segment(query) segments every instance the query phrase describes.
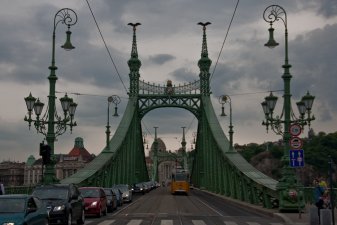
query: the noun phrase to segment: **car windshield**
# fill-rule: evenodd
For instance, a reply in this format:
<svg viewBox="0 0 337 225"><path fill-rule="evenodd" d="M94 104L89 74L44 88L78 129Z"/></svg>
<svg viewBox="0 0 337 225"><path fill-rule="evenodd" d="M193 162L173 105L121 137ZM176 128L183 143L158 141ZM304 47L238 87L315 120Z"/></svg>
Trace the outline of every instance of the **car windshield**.
<svg viewBox="0 0 337 225"><path fill-rule="evenodd" d="M109 189L104 189L104 191L107 196L111 196L112 194L111 190Z"/></svg>
<svg viewBox="0 0 337 225"><path fill-rule="evenodd" d="M119 192L117 188L112 188L113 192L117 195L119 195Z"/></svg>
<svg viewBox="0 0 337 225"><path fill-rule="evenodd" d="M49 199L68 199L68 190L63 188L52 188L48 189L46 188L42 188L40 189L36 189L33 193L34 196L37 197L42 200Z"/></svg>
<svg viewBox="0 0 337 225"><path fill-rule="evenodd" d="M114 186L123 192L129 191L129 190L128 186L124 185L116 185L118 186Z"/></svg>
<svg viewBox="0 0 337 225"><path fill-rule="evenodd" d="M95 189L80 189L80 191L83 197L86 198L98 198L100 197L99 192L99 190Z"/></svg>
<svg viewBox="0 0 337 225"><path fill-rule="evenodd" d="M179 174L178 172L175 176L175 180L178 181L187 181L187 175L185 174Z"/></svg>
<svg viewBox="0 0 337 225"><path fill-rule="evenodd" d="M21 213L25 211L25 199L15 198L11 199L7 198L1 198L0 201L0 213Z"/></svg>

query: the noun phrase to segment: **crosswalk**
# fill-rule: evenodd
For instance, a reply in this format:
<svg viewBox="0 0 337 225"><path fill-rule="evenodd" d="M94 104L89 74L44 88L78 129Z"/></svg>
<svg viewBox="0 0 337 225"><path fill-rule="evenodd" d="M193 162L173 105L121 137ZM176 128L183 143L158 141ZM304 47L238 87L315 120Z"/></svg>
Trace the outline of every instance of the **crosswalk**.
<svg viewBox="0 0 337 225"><path fill-rule="evenodd" d="M278 223L272 222L268 223L248 222L250 221L245 222L227 221L223 221L223 225L286 225L283 223ZM85 225L112 225L117 224L118 220L114 219L110 219L99 222L94 220L86 220ZM123 224L128 225L142 225L142 221L144 224L148 224L148 222L146 222L142 219L131 219L127 222ZM164 219L163 219L159 222L155 224L162 225L176 225L181 224L180 222L172 220ZM214 225L209 223L208 223L203 220L192 220L187 224L200 225Z"/></svg>

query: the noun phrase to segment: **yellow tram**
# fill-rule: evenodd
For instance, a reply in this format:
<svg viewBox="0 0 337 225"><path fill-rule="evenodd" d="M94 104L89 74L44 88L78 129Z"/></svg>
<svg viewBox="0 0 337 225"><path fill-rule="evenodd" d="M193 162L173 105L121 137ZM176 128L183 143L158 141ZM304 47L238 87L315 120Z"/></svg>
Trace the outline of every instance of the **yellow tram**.
<svg viewBox="0 0 337 225"><path fill-rule="evenodd" d="M176 169L176 171L172 174L171 187L171 194L173 194L182 193L187 195L189 191L190 187L189 183L189 179L190 179L188 171L180 169Z"/></svg>

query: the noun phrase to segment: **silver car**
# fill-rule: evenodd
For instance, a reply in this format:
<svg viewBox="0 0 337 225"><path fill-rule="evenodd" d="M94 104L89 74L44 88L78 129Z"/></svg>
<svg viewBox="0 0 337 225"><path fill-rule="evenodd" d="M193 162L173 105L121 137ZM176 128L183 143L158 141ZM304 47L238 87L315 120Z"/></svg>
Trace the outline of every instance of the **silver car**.
<svg viewBox="0 0 337 225"><path fill-rule="evenodd" d="M132 200L132 190L130 186L126 184L119 184L112 187L117 188L122 192L123 203L124 202L131 202Z"/></svg>

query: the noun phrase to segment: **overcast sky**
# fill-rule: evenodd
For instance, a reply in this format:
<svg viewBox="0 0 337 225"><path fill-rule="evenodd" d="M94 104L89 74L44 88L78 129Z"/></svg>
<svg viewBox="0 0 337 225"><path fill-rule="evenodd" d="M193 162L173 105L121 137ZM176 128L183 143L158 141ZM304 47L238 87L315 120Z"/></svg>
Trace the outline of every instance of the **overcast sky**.
<svg viewBox="0 0 337 225"><path fill-rule="evenodd" d="M123 87L129 88L129 81L127 61L130 57L132 34L132 29L127 23L141 22L141 26L137 27L137 39L139 59L143 62L140 71L141 79L153 83L164 85L169 78L176 85L191 82L199 79L199 70L197 63L200 58L202 35L202 27L197 25L198 22L212 22L207 28L207 34L209 57L212 61L211 97L215 111L220 115L221 107L218 101L219 96L225 94L231 96L232 102L234 133L234 143L244 144L278 140L281 137L276 135L261 125L264 115L260 104L271 90L283 90L282 69L284 62L284 26L281 21L274 24L275 31L274 38L281 44L272 50L263 46L267 42L269 24L264 21L262 17L265 7L277 3L286 10L288 18L289 44L289 62L292 66L290 71L292 75L291 88L294 113L299 115L295 104L308 91L316 97L313 107L313 113L317 119L311 125L315 132L323 131L327 133L336 132L337 118L336 77L337 43L337 1L327 0L240 0L222 52L216 65L222 44L235 8L237 0L186 0L182 1L170 0L94 0L88 0L117 69L116 70L104 45L86 0L28 0L2 0L0 10L0 103L0 161L6 160L25 161L31 155L38 157L38 147L44 136L36 132L34 125L28 130L28 123L23 120L27 112L24 98L31 93L47 105L49 88L48 78L51 59L53 22L55 13L62 8L71 8L78 14L78 23L71 27L74 50L66 51L58 47L64 44L66 26L60 23L56 29L56 62L58 79L56 85L58 100L66 92L78 105L75 117L78 126L74 128L72 134L68 131L59 137L55 145L55 153L67 153L73 148L75 137L83 137L86 150L97 155L105 146L105 128L107 121L107 96L114 95L120 96L121 102L118 106L119 117L110 117L110 123L113 134L123 115L128 99L127 90ZM194 133L197 127L197 121L190 112L180 109L163 108L152 111L145 116L142 122L147 141L152 144L154 136L154 126L158 127L158 136L166 143L167 149L174 150L179 149L182 135L182 127L186 127L187 148L190 149ZM229 117L218 117L226 135L228 133ZM279 115L283 101L281 92L274 92L279 98L275 111ZM309 128L305 127L302 137L306 136ZM63 114L57 99L58 113ZM225 105L226 114L229 114L229 106Z"/></svg>

